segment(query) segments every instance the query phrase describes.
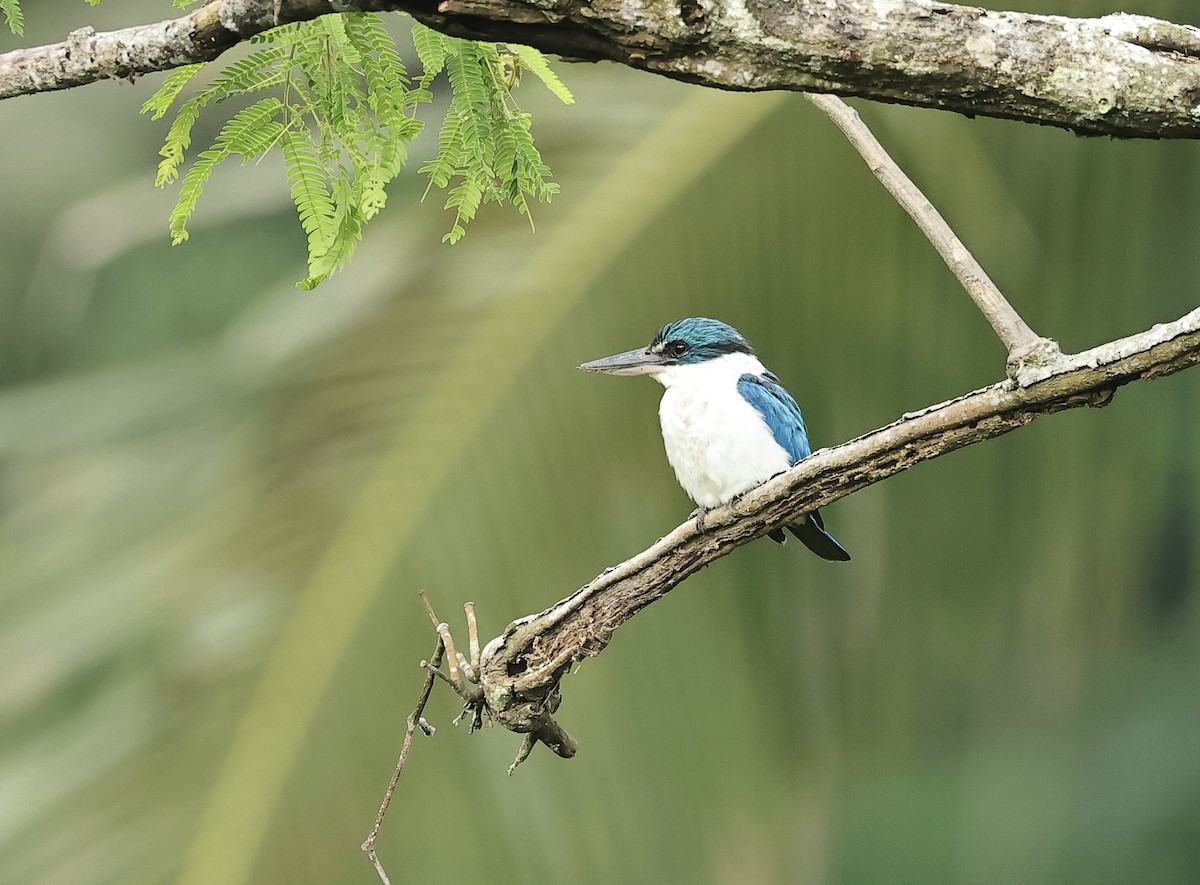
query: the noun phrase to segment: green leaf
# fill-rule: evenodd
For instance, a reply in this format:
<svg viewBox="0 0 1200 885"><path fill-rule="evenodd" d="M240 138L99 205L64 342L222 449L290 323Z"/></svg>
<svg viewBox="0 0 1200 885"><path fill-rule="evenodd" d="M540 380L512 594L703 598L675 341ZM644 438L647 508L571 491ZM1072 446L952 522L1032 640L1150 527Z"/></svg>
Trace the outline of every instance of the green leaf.
<svg viewBox="0 0 1200 885"><path fill-rule="evenodd" d="M570 105L575 103L574 96L553 70L545 56L535 48L518 44L507 44L508 48L519 57L523 67L528 70L544 83L549 90L565 104Z"/></svg>
<svg viewBox="0 0 1200 885"><path fill-rule="evenodd" d="M297 209L300 222L308 237L309 266L327 252L334 238L334 204L326 184L327 177L307 130L297 131L290 127L281 136L280 143L287 169L287 177L291 187L291 195Z"/></svg>
<svg viewBox="0 0 1200 885"><path fill-rule="evenodd" d="M159 154L164 158L159 165L155 181L156 186L162 187L176 180L187 150L191 144L191 132L202 110L210 103L223 101L232 96L240 95L277 85L283 81L283 73L273 68L287 58L287 50L277 45L255 52L246 58L227 66L211 84L181 106L169 129ZM146 104L148 105L159 97L157 92ZM161 113L152 118L157 119Z"/></svg>
<svg viewBox="0 0 1200 885"><path fill-rule="evenodd" d="M456 217L451 229L442 239L443 243L456 244L465 234L465 227L474 217L483 199L485 191L484 184L474 176L468 175L456 186L452 188L444 207L456 209Z"/></svg>
<svg viewBox="0 0 1200 885"><path fill-rule="evenodd" d="M411 30L415 50L422 65L422 76L419 84L421 88L427 90L438 74L444 69L447 55L447 38L440 33L416 22Z"/></svg>
<svg viewBox="0 0 1200 885"><path fill-rule="evenodd" d="M24 17L21 9L18 0L0 0L0 10L4 15L7 25L12 33L19 36L23 36Z"/></svg>
<svg viewBox="0 0 1200 885"><path fill-rule="evenodd" d="M159 153L163 158L158 167L155 182L156 187L162 187L175 181L178 175L178 169L185 159L185 153L191 142L191 131L203 105L195 102L189 102L181 107L170 127Z"/></svg>
<svg viewBox="0 0 1200 885"><path fill-rule="evenodd" d="M381 211L386 204L387 197L385 186L389 179L381 166L371 166L355 167L354 182L354 198L359 207L363 223L367 222Z"/></svg>
<svg viewBox="0 0 1200 885"><path fill-rule="evenodd" d="M481 45L459 40L457 51L446 59L446 69L454 93L448 113L457 113L461 123L464 160L482 176L490 177L495 145L492 136L493 91L490 75L486 81L484 76L490 72L490 59L485 55Z"/></svg>
<svg viewBox="0 0 1200 885"><path fill-rule="evenodd" d="M362 221L352 183L344 173L334 180L334 198L333 235L326 249L317 256L310 255L309 268L309 277L296 285L303 290L311 290L348 261L361 238Z"/></svg>
<svg viewBox="0 0 1200 885"><path fill-rule="evenodd" d="M178 245L188 238L186 225L194 211L204 186L217 166L234 153L242 154L245 160L258 155L269 145L264 130L284 109L281 100L271 97L259 101L239 112L226 123L209 149L200 153L184 177L179 196L168 221L173 244Z"/></svg>
<svg viewBox="0 0 1200 885"><path fill-rule="evenodd" d="M347 36L358 52L363 73L366 80L369 105L383 126L396 130L402 138L412 120L407 111L418 101L411 97L417 91L408 89L410 85L405 67L392 39L376 14L347 15L345 24Z"/></svg>
<svg viewBox="0 0 1200 885"><path fill-rule="evenodd" d="M174 102L180 92L195 76L204 67L204 63L182 66L170 73L152 96L141 107L139 113L144 114L151 113L151 120L158 120L162 117ZM1 4L6 0L0 0Z"/></svg>
<svg viewBox="0 0 1200 885"><path fill-rule="evenodd" d="M558 189L532 143L528 118L513 103L511 92L523 67L534 71L563 101L574 101L539 52L523 47L509 48L450 37L414 24L413 43L422 66L421 79L414 84L381 17L373 13L347 13L276 27L252 40L261 48L227 66L208 84L181 104L177 103L202 66L189 66L171 73L141 109L156 121L178 106L164 140L156 182L161 187L176 180L185 166L195 125L207 107L247 95L259 99L227 121L211 147L199 154L184 176L170 222L173 243L187 239L187 224L214 169L232 155L240 154L243 162L280 147L298 216L308 239L308 276L298 284L310 289L342 266L355 250L365 224L381 212L388 200L387 187L407 162L409 144L424 128L415 115L418 106L431 100L430 84L444 70L450 83L450 101L439 133L437 154L419 168L432 186L448 189L445 205L455 216L445 242L458 242L484 202L509 203L527 217L532 199L546 200Z"/></svg>
<svg viewBox="0 0 1200 885"><path fill-rule="evenodd" d="M419 173L429 175L431 185L441 188L446 188L459 167L462 151L462 122L458 113L447 113L439 135L439 150L435 157L421 166Z"/></svg>
<svg viewBox="0 0 1200 885"><path fill-rule="evenodd" d="M559 192L559 185L548 180L552 172L543 161L534 143L531 132L531 117L527 114L518 114L509 119L509 128L516 145L518 176L540 202L548 202L552 196Z"/></svg>
<svg viewBox="0 0 1200 885"><path fill-rule="evenodd" d="M443 242L454 243L461 239L482 202L509 203L531 220L530 198L548 201L559 188L549 180L550 172L534 146L530 129L530 118L510 103L514 78L501 62L521 62L521 56L495 45L443 37L437 45L446 52L442 61L452 88L452 99L440 134L438 155L421 166L421 173L429 175L429 187L451 187L445 206L455 211L455 219ZM539 54L524 54L561 86Z"/></svg>
<svg viewBox="0 0 1200 885"><path fill-rule="evenodd" d="M346 32L346 16L340 15L326 15L320 17L316 20L324 31L331 44L330 50L338 56L337 60L351 66L361 65L361 58L358 52L354 47Z"/></svg>
<svg viewBox="0 0 1200 885"><path fill-rule="evenodd" d="M204 104L214 100L220 102L232 97L277 86L276 74L281 73L275 68L288 60L289 49L282 45L273 45L266 48L257 50L245 58L226 66L212 84L196 98L204 97Z"/></svg>

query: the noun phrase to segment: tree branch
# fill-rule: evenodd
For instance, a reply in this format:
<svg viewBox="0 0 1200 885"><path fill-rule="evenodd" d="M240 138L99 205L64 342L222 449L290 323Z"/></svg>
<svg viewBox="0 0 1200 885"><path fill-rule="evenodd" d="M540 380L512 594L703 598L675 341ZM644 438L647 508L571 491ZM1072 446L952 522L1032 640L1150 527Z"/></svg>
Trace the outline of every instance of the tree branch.
<svg viewBox="0 0 1200 885"><path fill-rule="evenodd" d="M560 699L560 681L574 662L601 652L621 625L704 566L781 525L931 458L1007 433L1043 415L1077 407L1107 405L1118 387L1136 380L1156 378L1200 363L1200 311L1200 307L1178 320L1074 355L1023 368L1017 377L922 410L844 444L819 451L730 504L708 512L703 534L690 519L642 553L608 570L574 594L542 612L517 620L483 649L479 682L488 714L512 731L537 737L562 731L552 717ZM522 755L537 741L526 739Z"/></svg>
<svg viewBox="0 0 1200 885"><path fill-rule="evenodd" d="M816 91L1051 125L1081 133L1134 137L1200 138L1200 29L1124 13L1090 19L991 11L924 0L839 0L835 3L784 3L768 0L213 0L182 18L100 34L83 28L63 43L0 54L0 98L73 87L107 78L126 78L214 58L228 48L274 25L345 11L401 11L454 36L523 43L579 60L610 60L685 81L723 89Z"/></svg>
<svg viewBox="0 0 1200 885"><path fill-rule="evenodd" d="M1008 351L1007 365L1011 376L1026 364L1055 359L1061 353L1056 343L1035 333L1011 305L978 262L931 203L885 150L856 112L837 96L809 94L808 99L830 117L866 162L871 171L913 219L983 314Z"/></svg>

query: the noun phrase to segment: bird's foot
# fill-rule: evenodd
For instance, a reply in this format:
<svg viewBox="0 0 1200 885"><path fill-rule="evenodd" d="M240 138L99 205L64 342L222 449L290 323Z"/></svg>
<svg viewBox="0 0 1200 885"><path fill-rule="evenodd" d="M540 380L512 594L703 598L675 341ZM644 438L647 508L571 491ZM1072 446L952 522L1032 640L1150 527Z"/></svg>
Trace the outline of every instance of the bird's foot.
<svg viewBox="0 0 1200 885"><path fill-rule="evenodd" d="M702 534L705 532L705 519L708 509L703 507L698 507L690 514L690 518L695 518L697 531Z"/></svg>

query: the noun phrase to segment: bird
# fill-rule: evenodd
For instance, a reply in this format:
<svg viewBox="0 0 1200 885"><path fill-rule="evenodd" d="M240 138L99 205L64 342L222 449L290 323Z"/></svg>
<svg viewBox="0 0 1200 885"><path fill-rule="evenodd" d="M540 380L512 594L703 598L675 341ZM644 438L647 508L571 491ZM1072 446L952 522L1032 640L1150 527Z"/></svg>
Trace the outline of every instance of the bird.
<svg viewBox="0 0 1200 885"><path fill-rule="evenodd" d="M781 384L776 375L766 369L747 340L737 330L721 321L704 317L690 317L663 325L646 347L583 363L578 369L588 372L622 376L649 375L665 387L658 411L666 454L682 488L698 507L694 513L699 531L703 531L704 513L735 498L789 468L811 454L806 425L796 401ZM832 561L850 561L850 555L825 528L820 512L814 510L785 528L820 558ZM782 527L774 527L767 535L782 545L786 539Z"/></svg>

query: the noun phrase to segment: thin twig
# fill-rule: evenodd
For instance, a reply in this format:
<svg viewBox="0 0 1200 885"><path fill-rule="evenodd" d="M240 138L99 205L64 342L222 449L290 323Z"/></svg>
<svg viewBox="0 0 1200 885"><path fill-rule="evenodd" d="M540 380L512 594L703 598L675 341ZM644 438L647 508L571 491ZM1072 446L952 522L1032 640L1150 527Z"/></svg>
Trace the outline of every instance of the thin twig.
<svg viewBox="0 0 1200 885"><path fill-rule="evenodd" d="M470 662L472 667L477 673L480 668L481 653L478 635L478 629L474 602L469 601L464 604L464 610L466 615L468 627Z"/></svg>
<svg viewBox="0 0 1200 885"><path fill-rule="evenodd" d="M1054 342L1036 334L1011 305L936 209L900 168L870 131L857 112L836 96L823 94L806 94L808 100L830 117L864 159L870 169L915 222L982 312L1008 351L1010 374L1021 365L1037 359L1046 360L1059 355L1058 347Z"/></svg>
<svg viewBox="0 0 1200 885"><path fill-rule="evenodd" d="M440 621L432 607L425 590L421 590L419 595L423 605L431 621L436 629Z"/></svg>
<svg viewBox="0 0 1200 885"><path fill-rule="evenodd" d="M375 851L375 842L410 751L413 735L418 728L427 735L433 735L433 727L424 720L423 712L431 692L444 650L444 645L440 635L434 652L428 662L421 662L427 672L417 704L408 718L400 752L393 774L386 789L372 828L367 838L361 845L361 850L366 853L376 870L383 885L392 885Z"/></svg>
<svg viewBox="0 0 1200 885"><path fill-rule="evenodd" d="M427 661L422 661L421 664L423 668L428 670L433 676L439 678L453 690L457 693L460 693L458 688L446 673L436 666Z"/></svg>

